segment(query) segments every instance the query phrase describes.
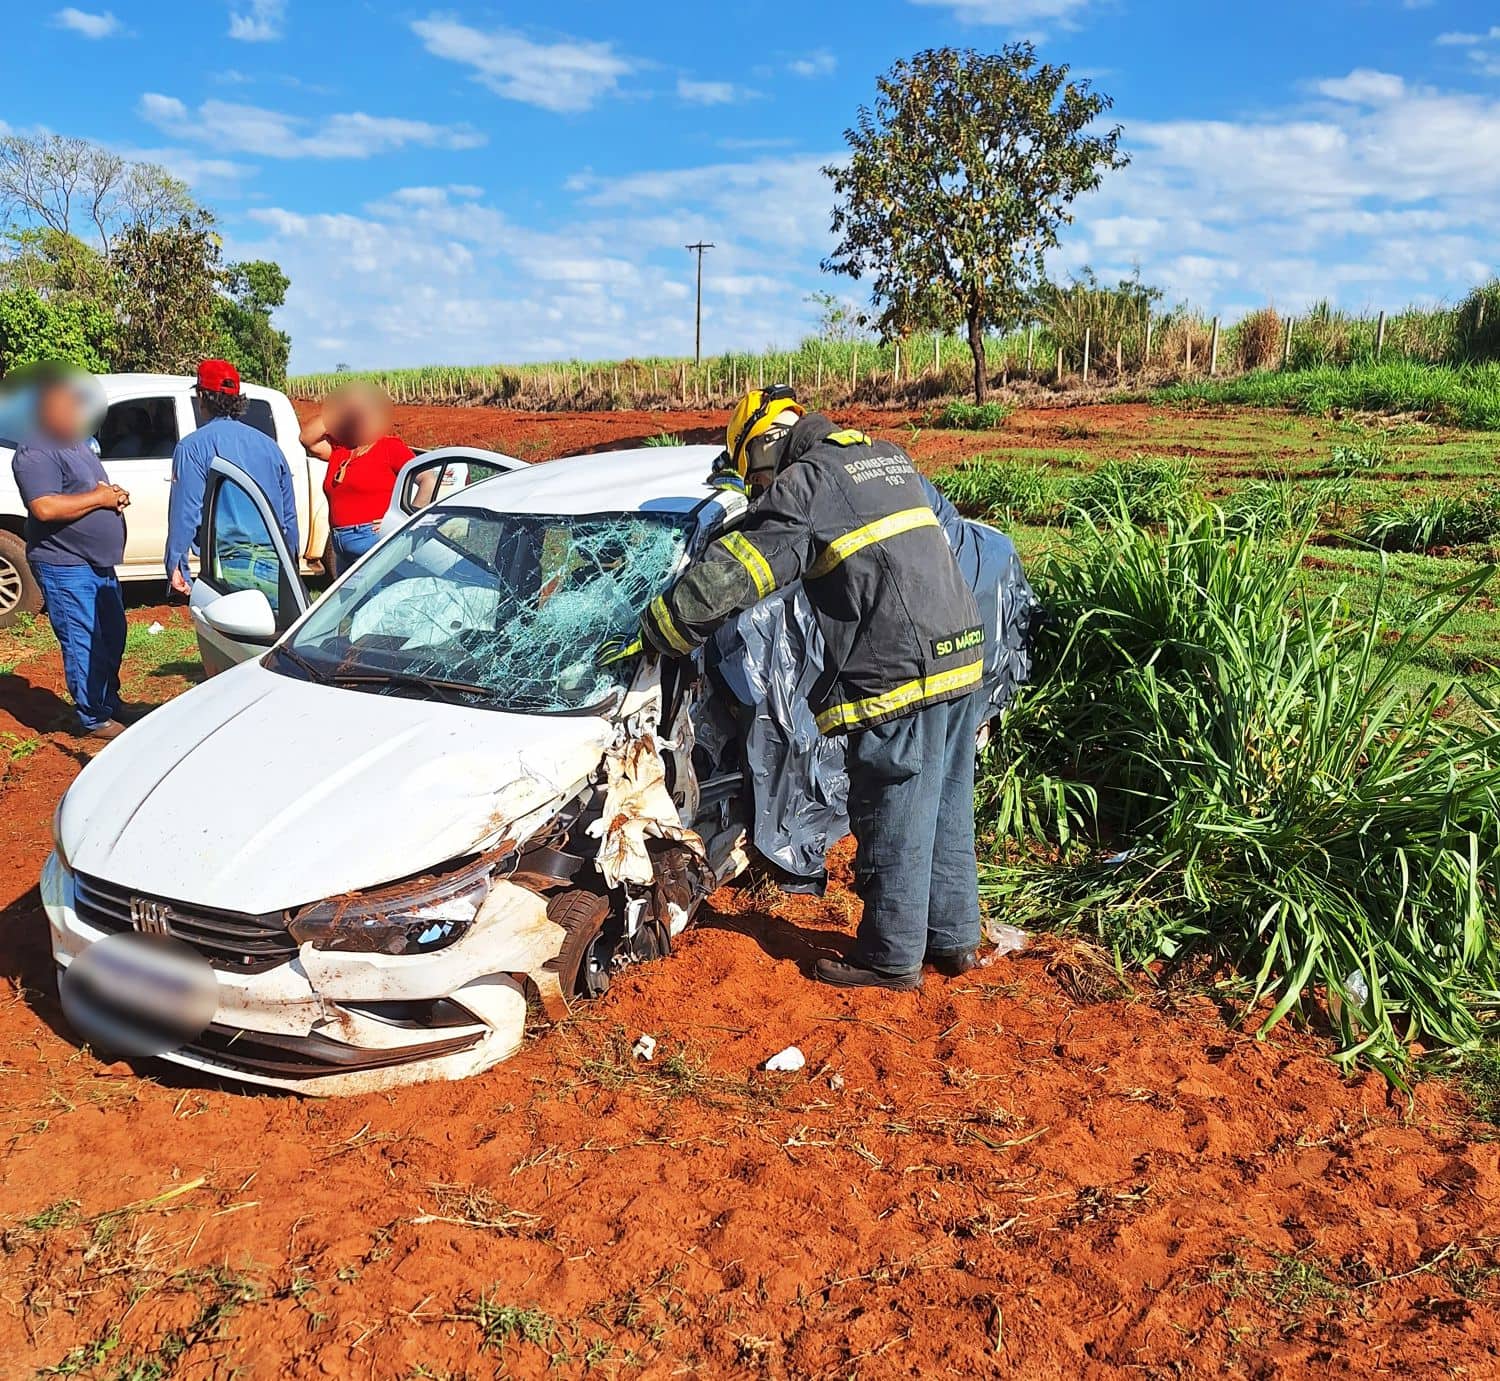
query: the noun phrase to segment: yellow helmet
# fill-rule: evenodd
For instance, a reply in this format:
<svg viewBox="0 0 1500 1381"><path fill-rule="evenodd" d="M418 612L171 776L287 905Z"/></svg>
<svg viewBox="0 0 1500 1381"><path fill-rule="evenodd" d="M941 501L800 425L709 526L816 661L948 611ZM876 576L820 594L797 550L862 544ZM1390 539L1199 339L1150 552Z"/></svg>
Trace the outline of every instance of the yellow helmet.
<svg viewBox="0 0 1500 1381"><path fill-rule="evenodd" d="M789 411L800 417L803 411L792 388L787 385L775 385L765 389L754 389L745 394L734 407L726 432L726 451L735 470L742 479L747 476L748 450L751 442L768 431L782 414Z"/></svg>

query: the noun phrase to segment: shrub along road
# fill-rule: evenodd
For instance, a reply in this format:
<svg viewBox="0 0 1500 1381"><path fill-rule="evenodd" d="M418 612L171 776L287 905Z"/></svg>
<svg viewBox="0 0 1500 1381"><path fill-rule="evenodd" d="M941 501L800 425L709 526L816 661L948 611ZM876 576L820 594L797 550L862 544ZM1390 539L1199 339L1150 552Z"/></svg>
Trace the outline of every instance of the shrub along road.
<svg viewBox="0 0 1500 1381"><path fill-rule="evenodd" d="M1128 1368L1184 1374L1494 1374L1500 1342L1500 1150L1455 1089L1435 1080L1402 1097L1373 1072L1341 1078L1324 1033L1282 1026L1263 1042L1227 1025L1212 993L1184 976L1165 988L1144 974L1123 985L1089 946L1053 939L959 981L930 980L915 994L836 993L806 980L811 961L844 945L856 920L845 845L833 853L835 884L825 900L722 891L673 957L631 972L583 1016L532 1041L513 1062L472 1081L321 1104L193 1085L157 1069L105 1063L74 1045L60 1019L35 883L55 802L88 751L54 729L61 672L50 636L41 628L1 635L0 903L7 993L2 1001L0 1356L21 1375L46 1366L90 1376L298 1375L729 1374L890 1377L934 1373L1071 1377ZM193 679L183 611L134 608L126 693L163 700ZM809 1058L796 1076L755 1073L766 1056L795 1041ZM659 1038L655 1063L634 1065L628 1047L641 1031Z"/></svg>

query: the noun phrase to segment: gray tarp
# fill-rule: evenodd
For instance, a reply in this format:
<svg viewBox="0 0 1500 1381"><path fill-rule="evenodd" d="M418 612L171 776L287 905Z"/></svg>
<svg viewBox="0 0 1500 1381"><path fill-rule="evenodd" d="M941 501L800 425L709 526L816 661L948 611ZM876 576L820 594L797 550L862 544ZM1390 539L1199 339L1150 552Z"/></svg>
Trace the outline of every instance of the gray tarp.
<svg viewBox="0 0 1500 1381"><path fill-rule="evenodd" d="M823 647L816 624L800 584L776 593L719 630L709 656L724 684L745 709L744 752L753 792L753 842L759 852L787 875L819 885L823 880L826 849L847 833L845 737L819 734L807 699L821 663ZM1031 674L1030 629L1037 604L1010 539L990 526L963 519L945 500L935 502L959 565L972 585L987 634L985 693L993 714L1008 704Z"/></svg>

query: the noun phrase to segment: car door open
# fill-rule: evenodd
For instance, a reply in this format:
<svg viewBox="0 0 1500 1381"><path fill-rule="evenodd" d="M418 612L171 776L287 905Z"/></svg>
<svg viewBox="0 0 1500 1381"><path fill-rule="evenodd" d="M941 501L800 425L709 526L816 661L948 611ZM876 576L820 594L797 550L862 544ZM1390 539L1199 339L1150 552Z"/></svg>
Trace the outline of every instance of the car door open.
<svg viewBox="0 0 1500 1381"><path fill-rule="evenodd" d="M406 464L398 475L392 494L391 505L382 521L381 534L388 535L406 518L437 500L504 473L526 468L529 463L501 453L471 448L446 447L421 453Z"/></svg>
<svg viewBox="0 0 1500 1381"><path fill-rule="evenodd" d="M210 676L265 651L308 608L309 598L267 498L244 470L217 456L208 470L199 535L199 572L190 592L189 605L205 670Z"/></svg>

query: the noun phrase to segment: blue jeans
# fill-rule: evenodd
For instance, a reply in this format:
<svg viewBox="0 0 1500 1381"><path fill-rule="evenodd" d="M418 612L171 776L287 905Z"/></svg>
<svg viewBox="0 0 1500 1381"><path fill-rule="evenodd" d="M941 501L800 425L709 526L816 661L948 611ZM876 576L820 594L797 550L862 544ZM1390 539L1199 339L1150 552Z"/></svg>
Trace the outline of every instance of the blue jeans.
<svg viewBox="0 0 1500 1381"><path fill-rule="evenodd" d="M75 705L82 728L88 731L114 718L119 709L119 673L125 644L126 622L120 588L114 571L83 565L68 565L36 562L31 566L45 597L47 613L61 647L66 686Z"/></svg>
<svg viewBox="0 0 1500 1381"><path fill-rule="evenodd" d="M356 560L377 543L379 535L376 523L367 523L333 528L332 537L338 571L340 575Z"/></svg>
<svg viewBox="0 0 1500 1381"><path fill-rule="evenodd" d="M984 697L978 694L924 708L911 715L850 734L846 761L849 779L848 815L857 846L853 884L864 905L851 962L896 975L919 972L925 953L956 952L979 945L980 921L974 836L975 737Z"/></svg>

